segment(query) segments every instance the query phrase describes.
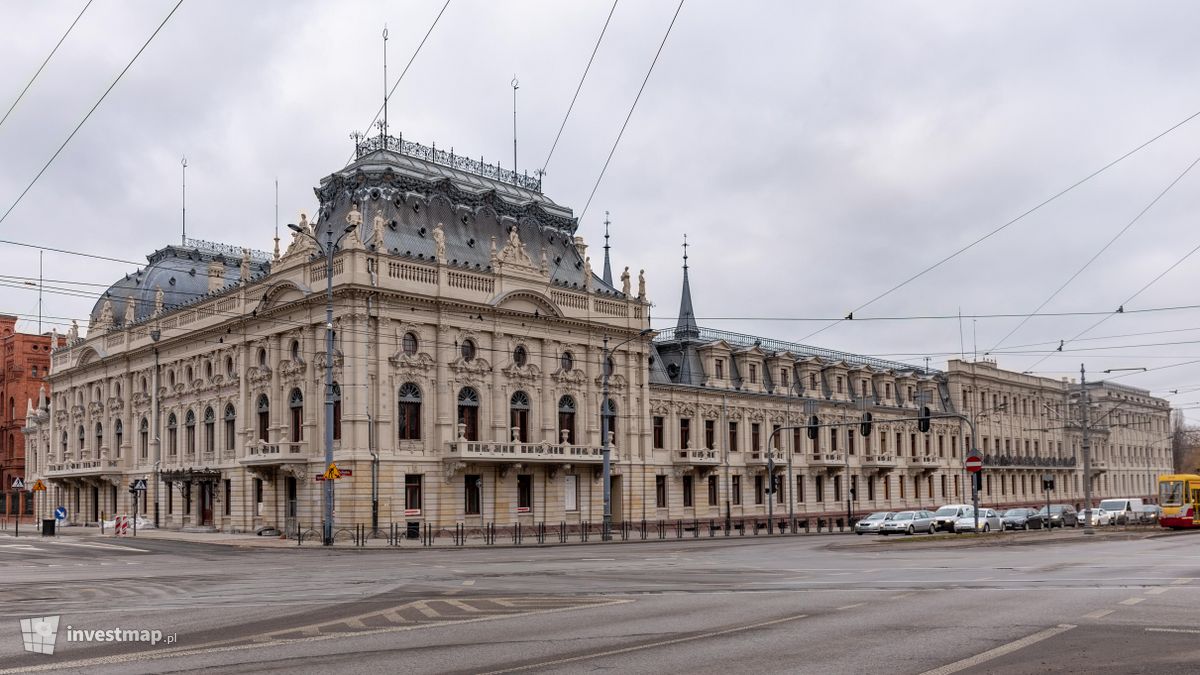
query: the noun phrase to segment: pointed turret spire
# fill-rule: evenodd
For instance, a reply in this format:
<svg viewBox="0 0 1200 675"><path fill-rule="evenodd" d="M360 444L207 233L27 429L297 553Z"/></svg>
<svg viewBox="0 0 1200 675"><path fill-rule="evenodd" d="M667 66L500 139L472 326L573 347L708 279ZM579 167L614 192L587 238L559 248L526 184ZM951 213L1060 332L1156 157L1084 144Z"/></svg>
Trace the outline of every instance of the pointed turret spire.
<svg viewBox="0 0 1200 675"><path fill-rule="evenodd" d="M685 233L683 247L683 281L680 308L675 334L676 339L699 338L700 332L695 317L691 295L688 271L687 238Z"/></svg>
<svg viewBox="0 0 1200 675"><path fill-rule="evenodd" d="M605 226L605 235L603 275L603 280L610 288L613 287L613 281L610 261L609 248L609 227L610 223L608 210L606 211L604 224Z"/></svg>

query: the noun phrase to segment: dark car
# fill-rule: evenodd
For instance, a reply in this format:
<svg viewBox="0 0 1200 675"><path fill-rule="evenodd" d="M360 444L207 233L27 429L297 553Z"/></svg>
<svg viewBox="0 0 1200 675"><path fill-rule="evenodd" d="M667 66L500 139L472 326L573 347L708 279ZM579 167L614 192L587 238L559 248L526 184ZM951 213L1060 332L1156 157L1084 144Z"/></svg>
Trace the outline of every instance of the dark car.
<svg viewBox="0 0 1200 675"><path fill-rule="evenodd" d="M1029 508L1015 508L1007 510L1003 513L1002 520L1005 529L1018 530L1043 529L1046 523L1045 516L1040 513L1035 509Z"/></svg>
<svg viewBox="0 0 1200 675"><path fill-rule="evenodd" d="M1078 514L1072 505L1061 504L1049 505L1049 513L1047 513L1047 507L1042 507L1038 514L1044 518L1048 517L1048 527L1052 528L1057 527L1079 527L1080 523Z"/></svg>

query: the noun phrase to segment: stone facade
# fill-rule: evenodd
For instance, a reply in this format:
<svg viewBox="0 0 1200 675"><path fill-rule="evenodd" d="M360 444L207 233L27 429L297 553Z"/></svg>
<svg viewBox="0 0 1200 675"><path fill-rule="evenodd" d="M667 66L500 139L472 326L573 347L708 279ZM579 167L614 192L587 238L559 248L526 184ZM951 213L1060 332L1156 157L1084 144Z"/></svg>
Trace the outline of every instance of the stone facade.
<svg viewBox="0 0 1200 675"><path fill-rule="evenodd" d="M134 510L126 484L147 477L151 487L136 508L170 526L247 532L259 528L320 529L326 429L333 430L333 459L347 475L335 483L336 526L367 524L599 523L602 518L603 390L609 387L613 518L620 520L762 518L770 505L776 515L831 520L869 511L970 501L963 451L972 438L959 413L977 420L983 453L994 455L982 499L989 505L1040 503L1040 475L1058 477L1057 501L1082 501L1070 384L997 370L995 364L951 362L945 372L697 327L687 277L677 328L651 335L644 274L634 296L627 273L615 289L610 274L595 276L571 211L550 201L527 179L511 183L437 154L381 143L316 188L321 209L314 224L302 218L287 252L268 261L210 246L171 246L151 254L147 268L98 299L89 333L54 352L49 397L27 424L30 473L51 486L39 513L63 504L76 523ZM1130 423L1095 434L1097 495L1153 495L1152 477L1171 466L1165 432L1167 405L1139 390L1099 383L1092 398ZM319 249L348 230L332 262L333 404L325 406L326 262ZM918 430L917 413L927 406L934 414L929 433ZM815 416L820 425L815 441L801 428ZM859 431L865 411L873 415L871 436Z"/></svg>

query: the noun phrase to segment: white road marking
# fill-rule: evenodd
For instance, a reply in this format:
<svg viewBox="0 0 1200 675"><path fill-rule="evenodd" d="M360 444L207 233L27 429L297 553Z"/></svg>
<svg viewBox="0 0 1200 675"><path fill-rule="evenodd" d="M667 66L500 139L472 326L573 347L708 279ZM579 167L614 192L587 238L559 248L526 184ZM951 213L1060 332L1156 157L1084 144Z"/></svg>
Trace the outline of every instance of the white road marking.
<svg viewBox="0 0 1200 675"><path fill-rule="evenodd" d="M1083 618L1092 619L1101 619L1113 613L1116 610L1108 609L1101 610L1097 610L1087 614L1083 615L1082 619Z"/></svg>
<svg viewBox="0 0 1200 675"><path fill-rule="evenodd" d="M1135 605L1144 601L1146 599L1142 597L1133 597L1122 601L1118 604L1129 606Z"/></svg>
<svg viewBox="0 0 1200 675"><path fill-rule="evenodd" d="M1148 632L1162 632L1173 633L1196 634L1200 634L1200 630L1190 629L1160 628L1152 628L1154 627L1144 629Z"/></svg>
<svg viewBox="0 0 1200 675"><path fill-rule="evenodd" d="M1178 578L1173 581L1171 585L1184 585L1190 583L1194 579L1184 577L1186 578Z"/></svg>
<svg viewBox="0 0 1200 675"><path fill-rule="evenodd" d="M867 603L857 603L838 607L835 609L839 610L846 610L856 608L864 605Z"/></svg>
<svg viewBox="0 0 1200 675"><path fill-rule="evenodd" d="M1160 587L1156 588L1153 588L1146 591L1146 595L1158 595L1165 592L1169 589L1165 587Z"/></svg>
<svg viewBox="0 0 1200 675"><path fill-rule="evenodd" d="M921 675L949 675L975 666L1068 631L1077 626L1069 624L1061 624L1047 629L965 659L922 673Z"/></svg>
<svg viewBox="0 0 1200 675"><path fill-rule="evenodd" d="M472 586L476 583L475 580L464 580L462 583L463 586Z"/></svg>
<svg viewBox="0 0 1200 675"><path fill-rule="evenodd" d="M28 544L0 544L0 549L18 549L21 551L42 551L44 550Z"/></svg>
<svg viewBox="0 0 1200 675"><path fill-rule="evenodd" d="M904 593L892 596L890 599L897 600L906 598L914 595L913 591L908 593Z"/></svg>
<svg viewBox="0 0 1200 675"><path fill-rule="evenodd" d="M609 561L616 561L612 558L585 558L579 560L582 562L588 562Z"/></svg>
<svg viewBox="0 0 1200 675"><path fill-rule="evenodd" d="M629 653L657 647L667 646L752 630L786 622L798 620L808 616L800 614L764 622L696 635L659 641L652 643L604 651L572 657L548 661L489 672L483 675L498 675L534 669L539 669L582 661Z"/></svg>

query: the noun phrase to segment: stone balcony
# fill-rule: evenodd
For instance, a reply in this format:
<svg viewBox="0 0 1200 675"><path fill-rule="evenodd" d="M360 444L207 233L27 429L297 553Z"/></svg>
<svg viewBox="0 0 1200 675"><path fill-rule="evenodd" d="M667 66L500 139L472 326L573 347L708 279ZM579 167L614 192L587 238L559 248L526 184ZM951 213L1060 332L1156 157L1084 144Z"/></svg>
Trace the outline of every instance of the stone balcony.
<svg viewBox="0 0 1200 675"><path fill-rule="evenodd" d="M241 465L250 467L257 466L266 466L290 464L304 464L308 462L309 458L307 454L307 442L303 441L298 442L266 443L261 441L251 444L247 449L247 454L238 460Z"/></svg>
<svg viewBox="0 0 1200 675"><path fill-rule="evenodd" d="M842 452L832 452L826 451L811 454L806 456L809 466L831 468L844 468L846 465L846 454Z"/></svg>
<svg viewBox="0 0 1200 675"><path fill-rule="evenodd" d="M717 467L721 462L721 457L719 451L712 449L700 448L702 449L692 449L676 450L672 452L672 460L675 465L706 467Z"/></svg>
<svg viewBox="0 0 1200 675"><path fill-rule="evenodd" d="M783 451L777 448L773 449L767 450L752 451L746 454L745 461L748 466L766 466L769 461L773 461L776 467L786 464L787 459Z"/></svg>
<svg viewBox="0 0 1200 675"><path fill-rule="evenodd" d="M567 444L533 443L515 443L483 442L459 440L449 443L443 459L459 462L494 462L542 464L574 464L601 465L603 461L603 451L601 447L579 446ZM609 446L611 464L619 461L619 452L615 446Z"/></svg>
<svg viewBox="0 0 1200 675"><path fill-rule="evenodd" d="M872 454L864 455L862 459L862 467L885 470L895 468L898 464L898 459L894 454L881 453L879 454Z"/></svg>
<svg viewBox="0 0 1200 675"><path fill-rule="evenodd" d="M932 471L936 470L941 463L941 458L934 455L919 455L906 458L908 469L923 472Z"/></svg>
<svg viewBox="0 0 1200 675"><path fill-rule="evenodd" d="M45 477L50 478L93 477L120 470L120 461L109 458L92 459L68 460L47 463Z"/></svg>
<svg viewBox="0 0 1200 675"><path fill-rule="evenodd" d="M1104 473L1108 471L1108 463L1104 460L1096 460L1094 459L1090 461L1092 474Z"/></svg>

